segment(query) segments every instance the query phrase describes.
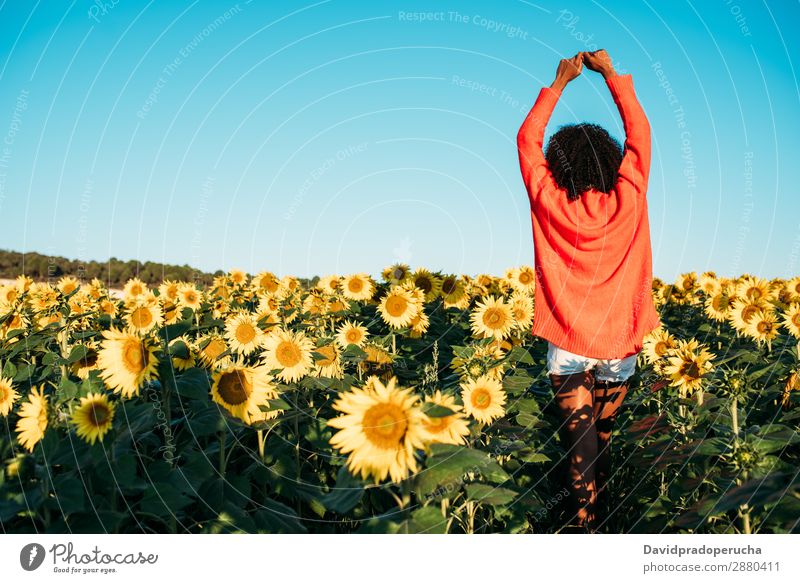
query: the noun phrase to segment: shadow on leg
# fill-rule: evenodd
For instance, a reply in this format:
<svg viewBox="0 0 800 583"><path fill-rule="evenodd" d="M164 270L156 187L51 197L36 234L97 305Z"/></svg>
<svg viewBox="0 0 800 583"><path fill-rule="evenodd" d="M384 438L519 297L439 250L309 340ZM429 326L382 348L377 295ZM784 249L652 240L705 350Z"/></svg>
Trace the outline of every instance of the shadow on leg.
<svg viewBox="0 0 800 583"><path fill-rule="evenodd" d="M578 524L591 527L596 518L595 513L596 492L594 463L597 456L598 438L593 416L593 401L594 373L590 370L585 372L566 375L549 375L553 386L556 401L563 419L562 434L569 449L568 486L570 491L571 505L574 509Z"/></svg>
<svg viewBox="0 0 800 583"><path fill-rule="evenodd" d="M614 424L628 391L628 381L607 381L597 380L594 387L594 413L598 444L598 455L595 467L595 476L598 493L605 495L605 489L611 468L610 443Z"/></svg>

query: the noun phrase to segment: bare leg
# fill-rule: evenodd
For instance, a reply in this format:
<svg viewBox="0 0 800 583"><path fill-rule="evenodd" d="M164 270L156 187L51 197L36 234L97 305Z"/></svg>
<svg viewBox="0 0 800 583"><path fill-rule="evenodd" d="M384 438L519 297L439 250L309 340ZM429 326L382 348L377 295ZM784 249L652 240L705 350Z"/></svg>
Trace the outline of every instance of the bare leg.
<svg viewBox="0 0 800 583"><path fill-rule="evenodd" d="M564 420L563 430L569 450L568 486L570 490L572 505L575 510L578 524L591 526L595 519L596 490L595 485L594 463L597 456L598 439L593 416L593 401L594 373L590 370L585 372L566 375L549 375L554 389L555 398Z"/></svg>
<svg viewBox="0 0 800 583"><path fill-rule="evenodd" d="M605 381L597 380L594 389L594 414L598 443L598 455L595 467L595 476L598 493L603 493L610 473L610 443L614 423L628 391L628 381Z"/></svg>

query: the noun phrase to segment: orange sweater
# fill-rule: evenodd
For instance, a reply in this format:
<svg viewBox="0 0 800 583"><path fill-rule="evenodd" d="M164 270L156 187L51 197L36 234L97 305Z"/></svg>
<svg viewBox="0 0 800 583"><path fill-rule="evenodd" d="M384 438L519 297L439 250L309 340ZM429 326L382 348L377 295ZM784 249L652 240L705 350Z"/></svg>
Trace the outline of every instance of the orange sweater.
<svg viewBox="0 0 800 583"><path fill-rule="evenodd" d="M561 92L544 87L518 133L518 150L522 175L529 196L533 231L536 276L535 311L532 333L576 354L593 358L620 358L636 353L641 349L643 337L661 323L652 301L652 260L646 194L651 154L649 122L636 98L631 75L620 75L607 78L607 85L620 112L626 134L625 149L617 183L610 194L594 190L587 191L578 200L570 201L565 190L558 188L546 163L542 149L544 132Z"/></svg>

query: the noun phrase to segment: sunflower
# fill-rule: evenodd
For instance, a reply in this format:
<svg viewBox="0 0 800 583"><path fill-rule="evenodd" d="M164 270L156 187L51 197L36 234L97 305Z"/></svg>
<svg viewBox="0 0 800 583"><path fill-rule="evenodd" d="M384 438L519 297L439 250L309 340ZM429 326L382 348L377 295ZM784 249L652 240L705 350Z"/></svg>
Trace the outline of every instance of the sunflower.
<svg viewBox="0 0 800 583"><path fill-rule="evenodd" d="M276 292L280 286L280 282L272 272L261 272L254 277L251 281L251 286L253 286L256 291L265 292L272 294Z"/></svg>
<svg viewBox="0 0 800 583"><path fill-rule="evenodd" d="M651 364L661 359L667 355L670 349L675 348L677 344L676 340L664 327L659 327L652 331L644 338L642 351L648 364Z"/></svg>
<svg viewBox="0 0 800 583"><path fill-rule="evenodd" d="M117 310L117 304L113 301L109 299L104 299L100 301L98 306L101 313L112 317L116 316Z"/></svg>
<svg viewBox="0 0 800 583"><path fill-rule="evenodd" d="M177 293L178 304L184 308L188 307L196 311L201 307L203 299L202 293L192 284L188 283L180 285Z"/></svg>
<svg viewBox="0 0 800 583"><path fill-rule="evenodd" d="M794 369L789 375L786 380L782 394L781 403L784 408L788 408L790 405L792 391L800 391L800 369Z"/></svg>
<svg viewBox="0 0 800 583"><path fill-rule="evenodd" d="M340 276L331 274L320 278L317 283L316 287L321 290L325 293L330 294L336 293L340 287Z"/></svg>
<svg viewBox="0 0 800 583"><path fill-rule="evenodd" d="M394 286L389 291L381 300L378 309L384 321L392 328L402 328L408 326L419 311L419 305L413 293L404 287Z"/></svg>
<svg viewBox="0 0 800 583"><path fill-rule="evenodd" d="M442 282L441 279L433 274L428 270L423 268L419 268L412 273L410 277L410 281L413 282L414 286L422 290L424 302L430 302L438 296L441 289Z"/></svg>
<svg viewBox="0 0 800 583"><path fill-rule="evenodd" d="M232 269L228 275L229 279L234 286L240 287L247 283L247 274L243 270L237 269Z"/></svg>
<svg viewBox="0 0 800 583"><path fill-rule="evenodd" d="M425 403L445 407L451 410L452 414L434 417L426 416L422 423L423 429L427 435L427 441L459 445L465 443L465 438L469 433L468 421L462 406L457 404L454 397L438 390L432 395L426 396Z"/></svg>
<svg viewBox="0 0 800 583"><path fill-rule="evenodd" d="M398 285L404 282L409 275L410 269L408 265L402 263L398 263L386 268L382 272L382 276L384 281L392 285Z"/></svg>
<svg viewBox="0 0 800 583"><path fill-rule="evenodd" d="M28 325L28 321L26 315L23 313L20 312L11 314L0 326L0 337L4 338L7 337L10 332L14 330L24 330ZM14 342L18 341L20 337L16 335L13 339Z"/></svg>
<svg viewBox="0 0 800 583"><path fill-rule="evenodd" d="M317 316L326 315L328 308L328 303L325 298L323 290L314 289L309 291L309 292L303 300L303 311L313 316Z"/></svg>
<svg viewBox="0 0 800 583"><path fill-rule="evenodd" d="M786 288L792 297L791 302L800 302L800 276L795 276L786 282Z"/></svg>
<svg viewBox="0 0 800 583"><path fill-rule="evenodd" d="M504 405L506 401L506 395L500 380L484 375L476 379L472 379L460 385L462 389L461 397L464 403L465 412L481 423L488 424L505 414Z"/></svg>
<svg viewBox="0 0 800 583"><path fill-rule="evenodd" d="M233 365L217 371L212 374L212 381L211 392L212 400L224 408L233 416L248 424L267 418L261 413L276 413L270 417L276 416L277 412L262 412L261 407L268 407L270 399L275 399L279 396L266 367L245 367Z"/></svg>
<svg viewBox="0 0 800 583"><path fill-rule="evenodd" d="M514 324L514 319L511 307L505 303L504 298L495 299L495 296L489 296L482 302L478 302L471 314L471 324L473 333L477 336L485 338L492 337L496 339L503 339L508 335Z"/></svg>
<svg viewBox="0 0 800 583"><path fill-rule="evenodd" d="M343 378L343 370L338 348L336 342L331 342L327 344L313 348L313 352L317 353L323 357L317 359L314 363L313 372L315 376L330 378Z"/></svg>
<svg viewBox="0 0 800 583"><path fill-rule="evenodd" d="M221 356L229 349L223 337L217 334L210 334L197 340L196 345L196 353L202 365L209 368L217 366L226 366L229 360L227 356Z"/></svg>
<svg viewBox="0 0 800 583"><path fill-rule="evenodd" d="M409 336L413 338L419 338L427 332L430 323L428 315L421 308L418 313L411 321L409 325L410 327Z"/></svg>
<svg viewBox="0 0 800 583"><path fill-rule="evenodd" d="M765 304L759 300L750 300L737 297L732 304L728 315L728 319L732 326L739 332L745 332L750 321L757 313L765 309Z"/></svg>
<svg viewBox="0 0 800 583"><path fill-rule="evenodd" d="M363 388L355 388L344 394L333 404L333 408L344 414L327 422L328 426L341 429L330 438L331 445L344 454L349 454L346 464L353 474L360 474L363 480L371 476L377 484L388 476L395 482L403 480L411 473L416 473L418 468L414 452L426 445L426 433L422 424L426 417L418 405L418 397L408 389L396 386L396 378L392 377L385 386L378 378L372 378L368 386Z"/></svg>
<svg viewBox="0 0 800 583"><path fill-rule="evenodd" d="M704 311L709 318L719 322L727 320L731 309L733 305L734 298L721 288L719 290L710 292L705 301Z"/></svg>
<svg viewBox="0 0 800 583"><path fill-rule="evenodd" d="M71 276L64 276L58 281L57 286L58 290L65 296L70 294L80 288L80 283L75 277Z"/></svg>
<svg viewBox="0 0 800 583"><path fill-rule="evenodd" d="M5 285L0 285L0 306L13 306L19 296L19 291L15 286Z"/></svg>
<svg viewBox="0 0 800 583"><path fill-rule="evenodd" d="M333 314L344 312L349 310L349 306L347 302L343 301L340 296L329 296L327 300L327 312Z"/></svg>
<svg viewBox="0 0 800 583"><path fill-rule="evenodd" d="M311 352L314 347L312 342L302 331L294 332L283 329L275 329L266 335L264 342L265 351L262 358L270 370L279 370L277 377L284 382L293 382L299 380L309 372L313 364Z"/></svg>
<svg viewBox="0 0 800 583"><path fill-rule="evenodd" d="M697 276L695 272L687 272L689 273L680 274L676 282L675 286L686 292L692 293L696 289L697 285Z"/></svg>
<svg viewBox="0 0 800 583"><path fill-rule="evenodd" d="M258 348L263 339L264 333L258 326L257 318L253 314L244 311L240 311L229 317L225 323L225 337L232 351L240 354L247 355L251 353Z"/></svg>
<svg viewBox="0 0 800 583"><path fill-rule="evenodd" d="M159 298L162 300L169 300L174 303L177 302L179 286L180 286L179 282L174 281L170 280L164 280L162 284L159 287Z"/></svg>
<svg viewBox="0 0 800 583"><path fill-rule="evenodd" d="M393 357L389 352L379 345L374 343L366 343L363 347L367 355L365 359L365 362L377 365L387 365L393 363Z"/></svg>
<svg viewBox="0 0 800 583"><path fill-rule="evenodd" d="M95 347L86 345L86 354L71 364L72 373L84 380L88 378L90 371L98 369L98 353Z"/></svg>
<svg viewBox="0 0 800 583"><path fill-rule="evenodd" d="M180 314L179 310L179 306L171 301L167 300L162 302L163 316L163 322L166 326L177 322Z"/></svg>
<svg viewBox="0 0 800 583"><path fill-rule="evenodd" d="M19 395L13 387L11 379L0 376L0 415L7 416L8 414L19 397Z"/></svg>
<svg viewBox="0 0 800 583"><path fill-rule="evenodd" d="M748 322L744 332L749 336L757 341L759 344L764 343L770 345L772 340L777 336L779 332L777 315L770 311L759 310Z"/></svg>
<svg viewBox="0 0 800 583"><path fill-rule="evenodd" d="M663 374L671 381L671 385L679 387L683 391L691 391L700 387L704 378L713 368L712 360L714 356L703 347L701 348L696 340L686 341L679 340L676 348L672 349L667 359L667 363L663 368Z"/></svg>
<svg viewBox="0 0 800 583"><path fill-rule="evenodd" d="M702 273L699 279L699 289L707 296L716 294L722 291L722 286L716 275L713 271L707 271Z"/></svg>
<svg viewBox="0 0 800 583"><path fill-rule="evenodd" d="M187 370L195 366L196 362L195 356L187 343L183 339L177 338L169 342L169 346L172 363L175 370L182 371Z"/></svg>
<svg viewBox="0 0 800 583"><path fill-rule="evenodd" d="M158 361L155 355L155 347L148 338L142 338L130 333L112 329L103 332L104 340L99 351L97 363L101 371L100 375L104 380L107 386L125 397L131 397L137 395L142 384L154 377Z"/></svg>
<svg viewBox="0 0 800 583"><path fill-rule="evenodd" d="M375 290L375 285L367 273L358 273L358 274L348 275L343 278L340 286L343 294L347 299L359 301L371 300Z"/></svg>
<svg viewBox="0 0 800 583"><path fill-rule="evenodd" d="M343 324L341 324L337 332L336 339L340 347L345 348L350 345L353 344L359 347L362 347L368 336L367 328L347 319Z"/></svg>
<svg viewBox="0 0 800 583"><path fill-rule="evenodd" d="M518 290L526 292L530 294L534 291L536 281L535 272L531 266L522 266L513 270L512 273L511 283Z"/></svg>
<svg viewBox="0 0 800 583"><path fill-rule="evenodd" d="M127 281L123 289L123 294L125 301L135 299L142 295L143 295L150 291L144 282L137 278L132 278Z"/></svg>
<svg viewBox="0 0 800 583"><path fill-rule="evenodd" d="M125 319L130 329L141 334L145 334L151 330L162 325L163 321L163 314L161 308L158 304L156 298L147 294L142 294L126 306L127 313Z"/></svg>
<svg viewBox="0 0 800 583"><path fill-rule="evenodd" d="M533 299L528 294L516 292L510 297L510 305L512 314L514 321L514 327L524 331L528 330L532 327L532 323L534 311Z"/></svg>
<svg viewBox="0 0 800 583"><path fill-rule="evenodd" d="M44 395L44 384L37 389L33 388L28 396L28 402L24 402L21 406L19 412L20 418L17 423L15 430L18 434L17 438L21 446L32 453L34 447L43 437L48 425L48 409L47 396Z"/></svg>
<svg viewBox="0 0 800 583"><path fill-rule="evenodd" d="M466 297L465 286L459 279L457 275L451 275L447 275L442 278L440 289L440 294L443 300L445 307L454 307Z"/></svg>
<svg viewBox="0 0 800 583"><path fill-rule="evenodd" d="M81 398L79 406L72 412L71 423L76 426L76 434L90 444L94 444L96 440L102 441L104 435L111 429L115 410L114 405L105 394L94 393L90 392L87 396Z"/></svg>
<svg viewBox="0 0 800 583"><path fill-rule="evenodd" d="M793 304L782 314L783 320L782 325L786 328L793 337L800 339L800 304Z"/></svg>
<svg viewBox="0 0 800 583"><path fill-rule="evenodd" d="M758 302L766 301L771 298L770 286L768 280L752 276L747 276L740 280L737 284L735 289L736 295L747 300Z"/></svg>

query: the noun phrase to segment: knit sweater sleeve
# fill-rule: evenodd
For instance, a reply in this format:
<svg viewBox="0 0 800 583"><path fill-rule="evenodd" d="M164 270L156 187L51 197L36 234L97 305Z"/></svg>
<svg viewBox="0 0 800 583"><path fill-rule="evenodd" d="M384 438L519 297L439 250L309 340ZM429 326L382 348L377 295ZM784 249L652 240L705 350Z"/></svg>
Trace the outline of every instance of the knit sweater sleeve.
<svg viewBox="0 0 800 583"><path fill-rule="evenodd" d="M618 187L620 182L627 182L641 195L646 194L648 182L651 157L651 136L649 122L635 94L632 78L630 74L616 75L607 78L606 83L619 110L623 123L626 135L624 153L618 176Z"/></svg>
<svg viewBox="0 0 800 583"><path fill-rule="evenodd" d="M521 172L531 205L535 204L541 192L556 188L554 180L547 166L542 148L545 128L550 118L561 93L548 87L543 87L540 91L536 101L519 130L517 137L517 145Z"/></svg>

